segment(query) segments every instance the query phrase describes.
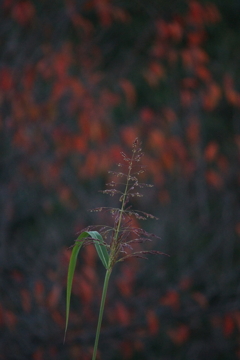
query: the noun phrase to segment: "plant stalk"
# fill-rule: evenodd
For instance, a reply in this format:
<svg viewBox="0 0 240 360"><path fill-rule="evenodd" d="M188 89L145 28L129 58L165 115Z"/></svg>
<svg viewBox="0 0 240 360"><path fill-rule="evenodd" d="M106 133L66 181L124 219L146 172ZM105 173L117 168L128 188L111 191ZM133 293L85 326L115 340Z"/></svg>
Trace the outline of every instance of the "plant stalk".
<svg viewBox="0 0 240 360"><path fill-rule="evenodd" d="M111 273L112 269L110 267L106 272L104 282L102 295L99 313L98 320L97 328L96 333L94 346L92 360L96 360L98 345L101 327L104 309L106 297L108 286L109 280Z"/></svg>

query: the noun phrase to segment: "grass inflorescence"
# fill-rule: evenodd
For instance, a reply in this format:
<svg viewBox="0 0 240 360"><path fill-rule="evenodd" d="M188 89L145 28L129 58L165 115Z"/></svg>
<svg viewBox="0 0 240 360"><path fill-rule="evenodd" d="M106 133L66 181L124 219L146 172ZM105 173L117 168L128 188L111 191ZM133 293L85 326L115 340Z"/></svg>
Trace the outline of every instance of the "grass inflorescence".
<svg viewBox="0 0 240 360"><path fill-rule="evenodd" d="M99 225L95 225L89 226L83 230L76 240L73 248L68 271L66 319L65 336L68 323L72 282L75 269L78 252L83 245L93 244L96 248L98 254L106 270L97 328L92 360L96 359L99 338L109 279L113 268L115 264L131 257L145 258L149 254L165 254L155 250L148 250L134 251L134 244L150 241L157 236L148 232L141 228L134 225L134 218L138 220L158 219L151 214L141 211L133 209L130 203L131 199L138 197L142 197L141 189L148 187L152 187L154 185L142 183L139 180L140 175L145 171L141 161L143 154L140 143L137 138L133 143L131 156L129 158L123 151L121 154L124 162L117 164L121 171L109 171L113 179L106 185L109 187L101 192L111 196L119 195L120 207L100 207L90 210L94 212L108 212L113 220L113 226Z"/></svg>

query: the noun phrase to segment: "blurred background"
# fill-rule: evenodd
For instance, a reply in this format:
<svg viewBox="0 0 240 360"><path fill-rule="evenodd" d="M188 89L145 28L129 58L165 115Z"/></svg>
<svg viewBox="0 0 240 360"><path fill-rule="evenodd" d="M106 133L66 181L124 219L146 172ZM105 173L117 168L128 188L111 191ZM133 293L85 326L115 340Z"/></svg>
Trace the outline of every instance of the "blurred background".
<svg viewBox="0 0 240 360"><path fill-rule="evenodd" d="M181 0L2 0L0 7L0 167L0 360L90 360L92 352L104 273L93 247L88 246L80 254L73 286L69 330L64 344L66 274L72 246L79 230L88 225L101 223L103 219L88 210L97 206L111 206L118 201L100 193L109 177L108 170L114 170L121 158L120 151L129 151L136 136L143 142L143 165L148 166L142 180L155 184L153 188L144 191L144 197L133 201L133 207L153 214L160 219L138 224L162 238L151 243L151 248L166 252L170 257L149 256L149 260L133 259L116 266L112 276L99 346L99 359L110 360L235 360L240 359L240 211L239 203L240 95L240 2L235 0L186 1Z"/></svg>

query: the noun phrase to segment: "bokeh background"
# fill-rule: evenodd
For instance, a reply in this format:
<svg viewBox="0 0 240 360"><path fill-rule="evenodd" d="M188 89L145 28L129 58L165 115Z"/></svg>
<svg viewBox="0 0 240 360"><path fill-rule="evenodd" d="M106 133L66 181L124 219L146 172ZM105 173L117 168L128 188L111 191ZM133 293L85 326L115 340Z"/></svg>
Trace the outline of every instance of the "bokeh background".
<svg viewBox="0 0 240 360"><path fill-rule="evenodd" d="M155 185L132 205L140 210L152 213L160 219L138 225L162 238L150 244L152 248L168 253L170 257L149 256L149 260L133 259L118 265L112 276L99 347L99 359L110 360L235 360L240 359L240 209L239 204L240 94L240 2L236 0L187 1L181 0L2 0L0 7L0 147L1 155L0 200L0 360L91 360L104 271L93 247L87 246L80 255L74 282L68 335L64 345L66 274L72 245L78 231L88 225L101 223L102 219L87 210L97 206L110 206L117 201L99 193L109 178L108 172L121 160L120 151L129 151L136 136L143 142L143 165L148 166L142 179Z"/></svg>

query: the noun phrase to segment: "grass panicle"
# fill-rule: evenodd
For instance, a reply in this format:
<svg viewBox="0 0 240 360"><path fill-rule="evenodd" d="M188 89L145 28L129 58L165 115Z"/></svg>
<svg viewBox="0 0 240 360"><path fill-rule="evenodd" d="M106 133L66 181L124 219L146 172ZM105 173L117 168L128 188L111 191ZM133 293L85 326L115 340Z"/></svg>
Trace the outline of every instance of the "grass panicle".
<svg viewBox="0 0 240 360"><path fill-rule="evenodd" d="M76 258L81 247L92 244L94 245L103 265L106 269L106 273L104 282L94 346L92 360L97 359L97 352L103 314L109 281L112 270L115 264L130 258L135 257L147 259L146 255L167 255L159 251L151 250L134 251L134 245L147 242L159 237L139 227L133 225L137 220L157 219L154 215L141 211L133 209L130 202L134 198L143 196L141 189L148 187L152 187L153 185L140 182L139 177L145 170L141 162L143 154L141 144L138 139L134 140L132 147L131 157L122 152L123 163L117 164L121 171L108 171L113 179L107 184L107 189L101 192L111 196L119 196L120 207L100 207L90 210L93 212L105 212L109 214L112 219L112 226L100 225L92 225L82 230L75 242L70 260L68 273L67 296L66 321L65 334L67 329L69 316L71 289L74 272L76 264Z"/></svg>

